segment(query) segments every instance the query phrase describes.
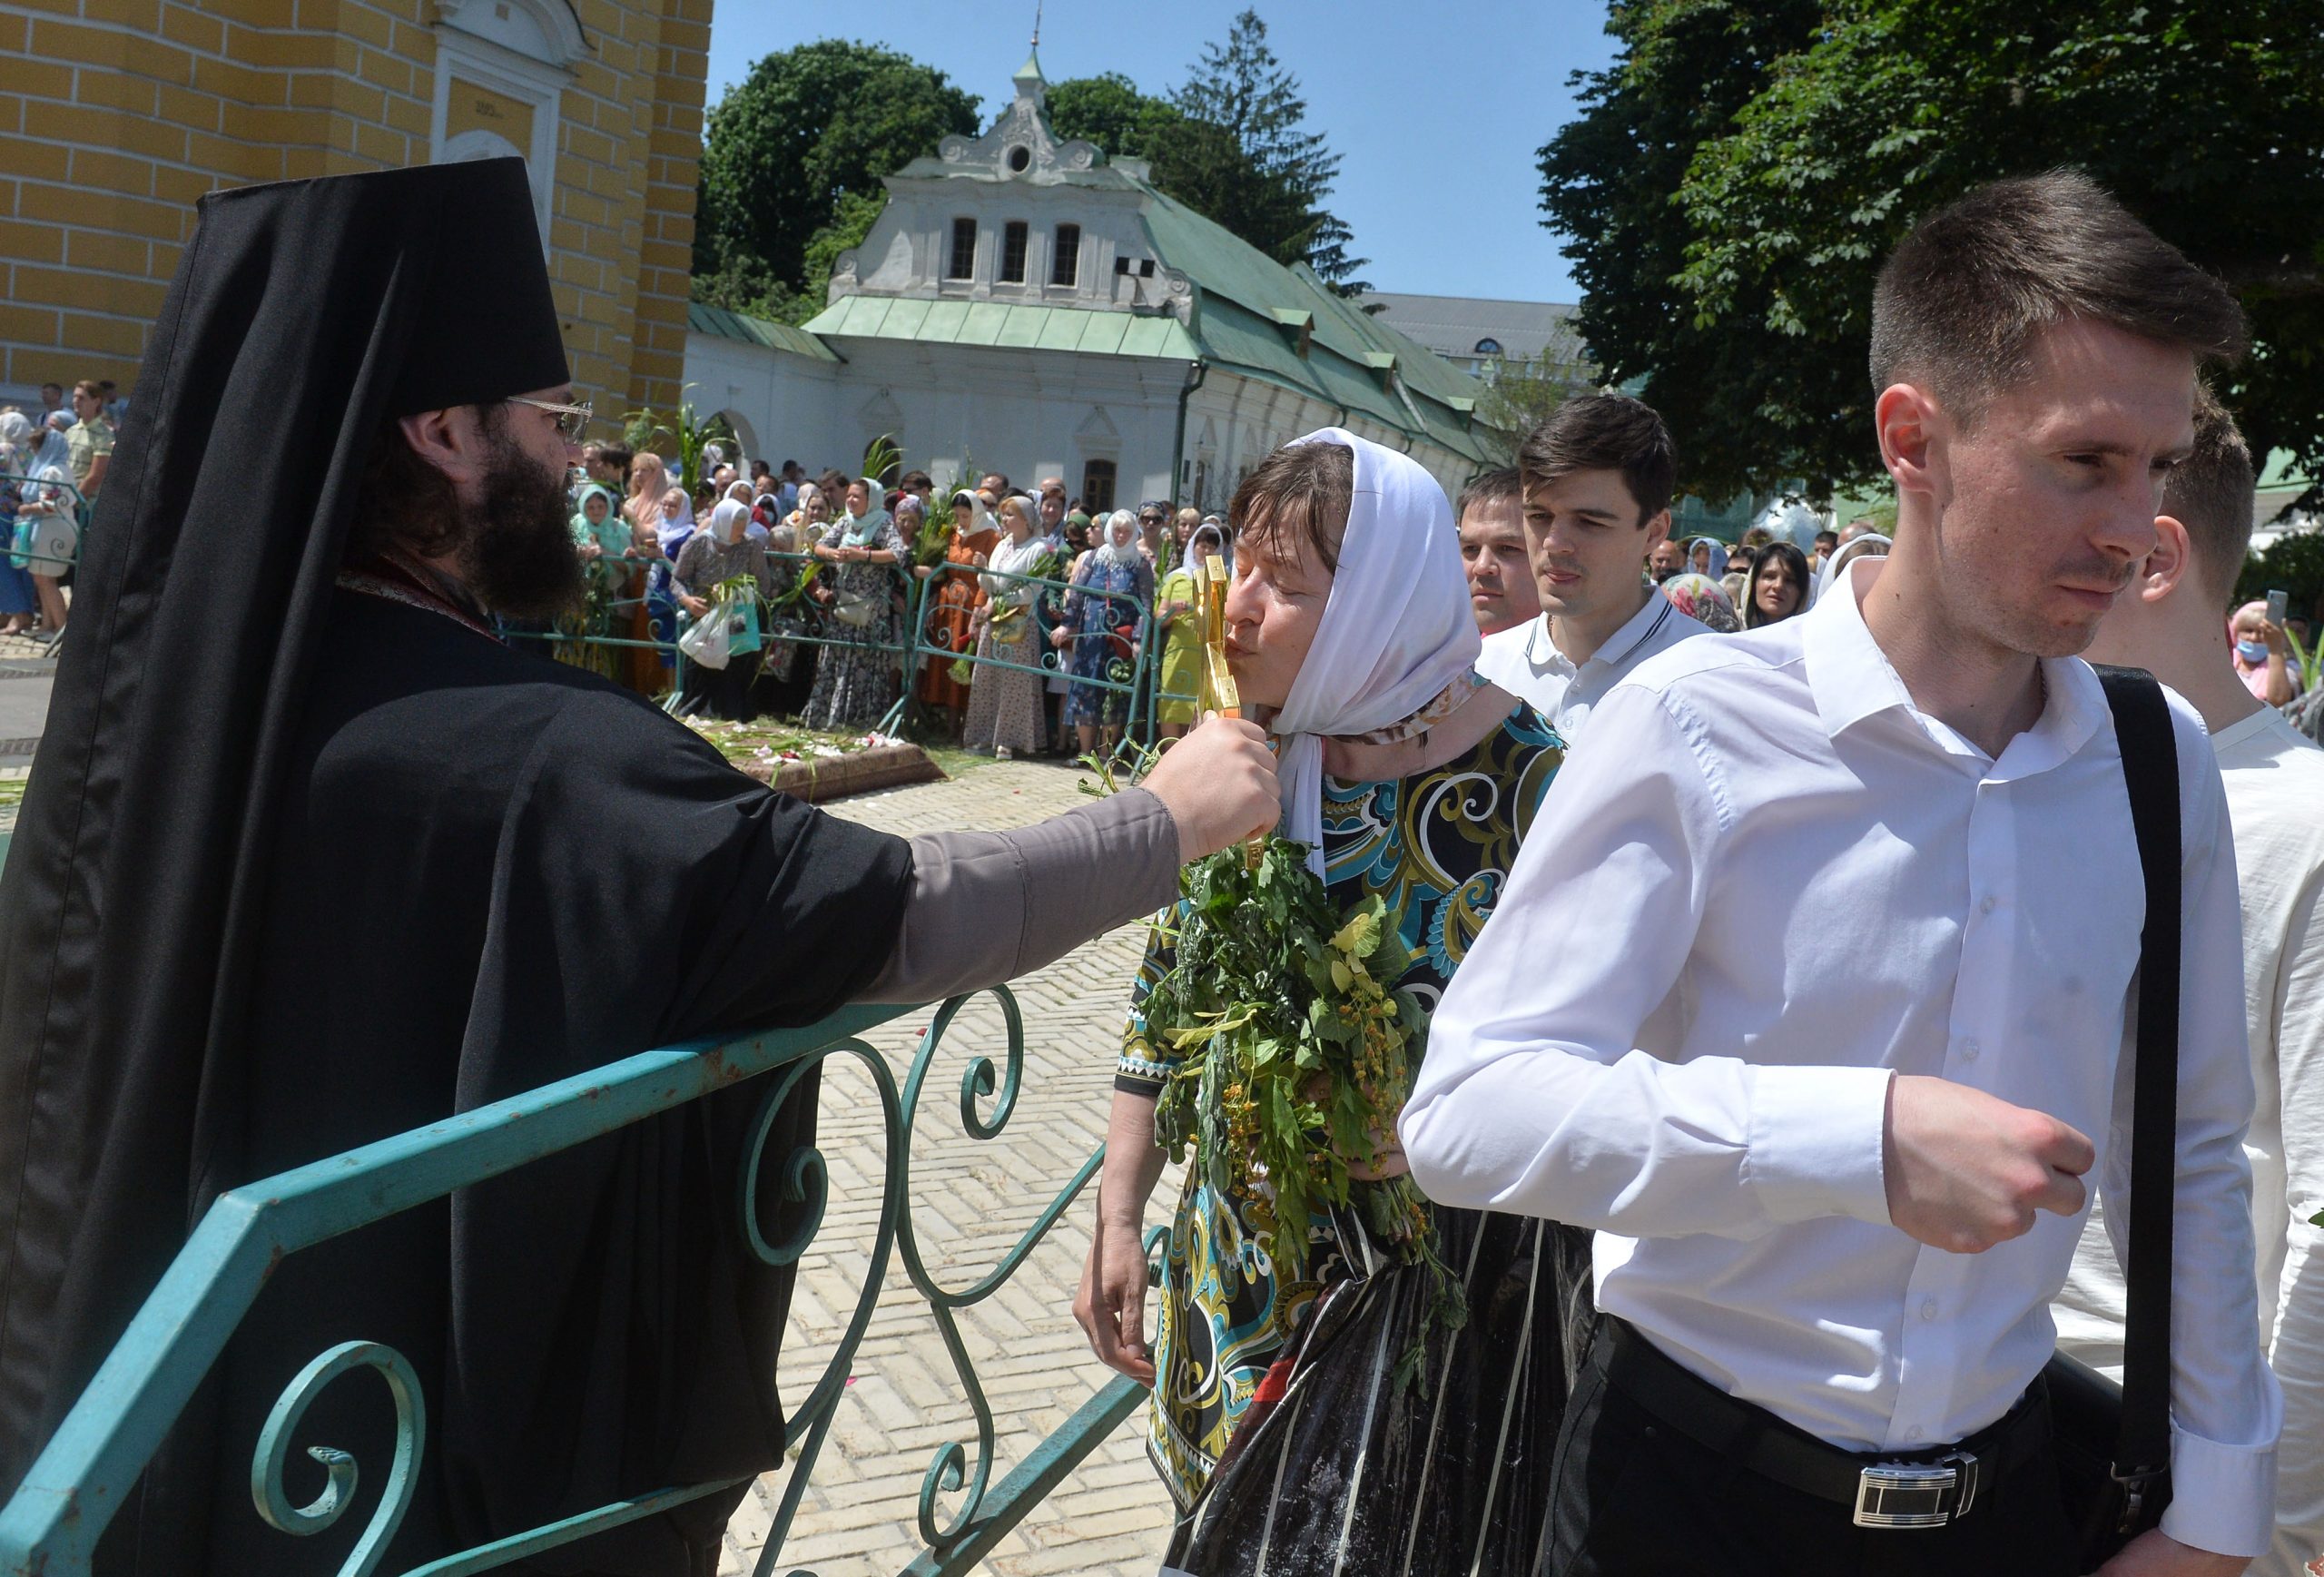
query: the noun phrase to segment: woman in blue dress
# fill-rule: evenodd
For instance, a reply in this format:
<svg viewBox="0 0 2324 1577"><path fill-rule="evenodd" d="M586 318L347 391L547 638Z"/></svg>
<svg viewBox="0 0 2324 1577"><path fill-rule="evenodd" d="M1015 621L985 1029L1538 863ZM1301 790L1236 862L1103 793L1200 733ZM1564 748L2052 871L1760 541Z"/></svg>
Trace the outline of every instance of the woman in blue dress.
<svg viewBox="0 0 2324 1577"><path fill-rule="evenodd" d="M1130 690L1111 688L1100 681L1127 684L1152 605L1154 577L1152 567L1137 547L1137 518L1128 510L1118 510L1106 518L1103 539L1081 557L1064 603L1062 622L1051 636L1052 644L1068 653L1072 680L1065 702L1064 721L1077 731L1079 750L1086 754L1098 749L1101 733L1108 754L1120 743L1128 708Z"/></svg>

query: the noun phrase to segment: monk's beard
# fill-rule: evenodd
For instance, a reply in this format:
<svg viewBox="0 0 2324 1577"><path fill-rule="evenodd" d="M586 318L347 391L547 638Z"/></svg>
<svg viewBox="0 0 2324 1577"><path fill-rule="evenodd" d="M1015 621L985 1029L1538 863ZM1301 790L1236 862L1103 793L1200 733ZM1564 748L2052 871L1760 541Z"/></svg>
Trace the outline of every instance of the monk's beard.
<svg viewBox="0 0 2324 1577"><path fill-rule="evenodd" d="M497 441L482 488L481 507L456 550L460 579L486 607L507 618L550 619L580 605L586 583L571 536L564 472L544 467L512 442Z"/></svg>

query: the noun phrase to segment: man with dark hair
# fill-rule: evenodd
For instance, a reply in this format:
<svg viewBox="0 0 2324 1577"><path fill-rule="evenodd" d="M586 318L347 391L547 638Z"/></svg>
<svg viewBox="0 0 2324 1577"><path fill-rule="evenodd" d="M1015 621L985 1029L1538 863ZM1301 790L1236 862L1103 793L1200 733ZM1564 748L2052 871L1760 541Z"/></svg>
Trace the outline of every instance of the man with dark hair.
<svg viewBox="0 0 2324 1577"><path fill-rule="evenodd" d="M1595 703L1638 665L1706 628L1679 610L1642 578L1642 564L1669 537L1676 457L1660 415L1639 400L1615 393L1569 399L1524 439L1517 453L1526 544L1541 612L1532 619L1487 637L1477 669L1483 677L1531 703L1571 746Z"/></svg>
<svg viewBox="0 0 2324 1577"><path fill-rule="evenodd" d="M1186 737L1139 789L1024 831L898 839L832 818L756 784L660 710L595 675L495 640L490 617L555 613L579 590L561 492L590 409L575 402L524 166L514 158L254 187L207 196L138 381L153 414L80 567L82 604L110 640L59 668L42 773L25 795L0 901L0 1495L11 1494L196 1222L226 1190L660 1046L812 1022L848 1000L921 1001L1000 980L1173 900L1178 862L1274 822L1278 791L1256 727L1214 719ZM342 1341L382 1343L422 1377L427 1431L407 1513L382 1557L399 1571L671 1484L743 1481L779 1463L786 1432L774 1372L792 1278L751 1251L733 1215L763 1085L737 1088L282 1259L144 1477L81 1509L105 1534L99 1572L270 1577L344 1553L276 1533L253 1508L248 1450L303 1364ZM661 1577L709 1572L739 1488L627 1523L559 1555L559 1569ZM400 1460L388 1408L350 1405L344 1387L319 1400L307 1425L357 1463ZM814 1086L763 1128L773 1178L812 1133ZM280 390L281 422L231 432L213 420L228 389Z"/></svg>
<svg viewBox="0 0 2324 1577"><path fill-rule="evenodd" d="M1813 539L1813 552L1810 557L1810 571L1818 568L1840 546L1838 532L1827 529L1817 531Z"/></svg>
<svg viewBox="0 0 2324 1577"><path fill-rule="evenodd" d="M617 505L626 496L629 469L635 457L632 450L621 444L598 445L596 464L591 473L593 480L611 492Z"/></svg>
<svg viewBox="0 0 2324 1577"><path fill-rule="evenodd" d="M1487 470L1467 485L1455 503L1455 516L1473 614L1482 636L1531 624L1541 608L1528 559L1520 477L1514 467Z"/></svg>
<svg viewBox="0 0 2324 1577"><path fill-rule="evenodd" d="M2171 470L2164 488L2155 541L2085 654L2093 661L2145 668L2200 710L2218 758L2238 869L2246 1023L2258 1102L2244 1148L2253 1165L2252 1214L2257 1256L2258 1326L2284 1395L2273 1550L2254 1568L2272 1577L2300 1577L2324 1546L2324 1307L2314 1284L2324 1268L2324 1231L2310 1221L2324 1196L2324 753L2247 689L2232 667L2222 614L2248 556L2254 515L2253 461L2231 418L2207 391L2199 395L2192 454ZM2062 1350L2111 1375L2121 1367L2126 1290L2100 1209L2094 1207L2065 1286L2053 1307Z"/></svg>
<svg viewBox="0 0 2324 1577"><path fill-rule="evenodd" d="M2234 298L2083 176L2054 174L1994 183L1922 220L1882 269L1873 314L1874 426L1899 503L1892 552L1849 564L1807 615L1665 653L1607 695L1527 839L1502 901L1442 1002L1401 1133L1416 1182L1439 1202L1531 1213L1597 1230L1598 1336L1561 1426L1547 1569L1569 1577L1641 1572L2053 1574L2079 1570L2042 1376L2055 1346L2048 1304L2068 1270L2093 1182L2119 1228L2129 1178L2127 1031L2146 897L2110 699L2080 653L2155 541L2160 484L2191 449L2197 369L2240 351L2244 327ZM2170 1327L2172 1503L2103 1572L2229 1575L2269 1545L2280 1401L2258 1345L2245 1128L2251 1116L2235 877L2218 769L2195 711L2169 701L2177 782L2182 946ZM1907 1485L1915 1529L1883 1514L1887 1486Z"/></svg>
<svg viewBox="0 0 2324 1577"><path fill-rule="evenodd" d="M44 420L51 413L65 409L64 386L55 382L47 382L41 385L39 392L42 408L42 417Z"/></svg>
<svg viewBox="0 0 2324 1577"><path fill-rule="evenodd" d="M923 470L915 469L904 473L898 483L901 491L919 498L925 506L932 495L934 484L930 474Z"/></svg>

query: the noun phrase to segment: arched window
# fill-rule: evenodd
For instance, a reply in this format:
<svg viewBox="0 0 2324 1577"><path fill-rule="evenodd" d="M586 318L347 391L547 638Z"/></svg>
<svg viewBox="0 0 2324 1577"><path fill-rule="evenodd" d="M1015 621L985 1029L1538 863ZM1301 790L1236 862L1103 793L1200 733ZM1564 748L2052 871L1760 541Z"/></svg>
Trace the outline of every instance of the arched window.
<svg viewBox="0 0 2324 1577"><path fill-rule="evenodd" d="M1488 337L1476 341L1472 353L1479 356L1499 356L1502 354L1502 347L1497 340Z"/></svg>
<svg viewBox="0 0 2324 1577"><path fill-rule="evenodd" d="M1114 509L1117 472L1117 463L1111 459L1091 458L1085 463L1081 497L1083 509L1093 517Z"/></svg>

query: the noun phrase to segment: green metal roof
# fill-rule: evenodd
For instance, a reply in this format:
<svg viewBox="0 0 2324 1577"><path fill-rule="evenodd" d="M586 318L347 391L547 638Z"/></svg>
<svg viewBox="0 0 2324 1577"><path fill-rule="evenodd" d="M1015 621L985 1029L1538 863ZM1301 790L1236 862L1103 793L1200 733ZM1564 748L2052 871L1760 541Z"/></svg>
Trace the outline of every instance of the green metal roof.
<svg viewBox="0 0 2324 1577"><path fill-rule="evenodd" d="M828 362L837 362L841 359L811 332L793 326L737 313L700 303L689 303L688 328L693 331L730 339Z"/></svg>
<svg viewBox="0 0 2324 1577"><path fill-rule="evenodd" d="M1056 350L1074 353L1195 360L1203 352L1175 317L1016 302L950 301L854 295L840 299L810 322L806 331L817 336L869 338Z"/></svg>

